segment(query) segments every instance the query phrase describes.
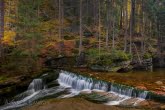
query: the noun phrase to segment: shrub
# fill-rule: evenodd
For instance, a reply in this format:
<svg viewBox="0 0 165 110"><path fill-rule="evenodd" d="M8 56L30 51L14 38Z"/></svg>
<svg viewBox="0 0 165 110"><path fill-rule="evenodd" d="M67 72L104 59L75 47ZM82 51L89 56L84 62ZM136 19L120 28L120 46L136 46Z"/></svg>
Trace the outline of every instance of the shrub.
<svg viewBox="0 0 165 110"><path fill-rule="evenodd" d="M73 36L65 35L64 38L66 40L72 40L76 38Z"/></svg>
<svg viewBox="0 0 165 110"><path fill-rule="evenodd" d="M152 58L152 55L149 53L145 53L143 56L144 59L147 59Z"/></svg>
<svg viewBox="0 0 165 110"><path fill-rule="evenodd" d="M90 40L88 38L84 38L83 40L82 38L82 45L85 46L90 44ZM80 40L78 39L74 42L76 42L76 47L79 47Z"/></svg>
<svg viewBox="0 0 165 110"><path fill-rule="evenodd" d="M113 62L117 62L128 61L131 57L131 55L130 54L126 54L125 52L118 50L112 50L111 53L111 57L113 61Z"/></svg>
<svg viewBox="0 0 165 110"><path fill-rule="evenodd" d="M131 55L125 53L125 52L117 50L112 50L112 51L108 53L107 51L103 50L100 51L100 56L99 54L99 50L97 49L91 49L87 51L87 53L89 60L88 60L90 65L91 63L92 65L95 64L99 65L104 66L112 65L113 63L117 63L130 60L131 56Z"/></svg>

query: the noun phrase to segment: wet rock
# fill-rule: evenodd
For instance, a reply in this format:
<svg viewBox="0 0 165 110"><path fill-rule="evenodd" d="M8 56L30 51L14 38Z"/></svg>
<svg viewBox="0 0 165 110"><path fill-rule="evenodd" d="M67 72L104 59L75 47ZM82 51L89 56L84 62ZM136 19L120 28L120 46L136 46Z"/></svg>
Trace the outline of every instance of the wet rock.
<svg viewBox="0 0 165 110"><path fill-rule="evenodd" d="M160 108L160 110L165 110L165 105L162 105Z"/></svg>
<svg viewBox="0 0 165 110"><path fill-rule="evenodd" d="M104 71L108 71L107 68L106 68L103 66L96 65L92 65L90 68L91 70L103 72Z"/></svg>
<svg viewBox="0 0 165 110"><path fill-rule="evenodd" d="M41 76L40 78L42 78L45 84L50 83L55 80L59 77L59 71L58 70L56 71L49 72Z"/></svg>
<svg viewBox="0 0 165 110"><path fill-rule="evenodd" d="M127 62L122 62L120 66L122 67L116 72L122 73L125 73L130 71L134 68L129 64L132 62L128 61L125 61Z"/></svg>
<svg viewBox="0 0 165 110"><path fill-rule="evenodd" d="M90 92L92 91L88 91L84 90L85 91L81 91L80 94L85 95L92 93Z"/></svg>
<svg viewBox="0 0 165 110"><path fill-rule="evenodd" d="M164 89L165 89L165 86L160 86Z"/></svg>
<svg viewBox="0 0 165 110"><path fill-rule="evenodd" d="M122 68L117 66L115 67L107 66L93 65L89 67L91 68L90 69L94 71L105 72L116 72Z"/></svg>
<svg viewBox="0 0 165 110"><path fill-rule="evenodd" d="M143 90L147 90L148 89L144 86L138 86L135 88Z"/></svg>
<svg viewBox="0 0 165 110"><path fill-rule="evenodd" d="M159 85L163 85L163 82L161 81L156 81L155 84Z"/></svg>
<svg viewBox="0 0 165 110"><path fill-rule="evenodd" d="M139 99L135 98L132 98L125 100L120 103L120 105L127 106L136 106L135 103L137 103Z"/></svg>
<svg viewBox="0 0 165 110"><path fill-rule="evenodd" d="M148 101L146 100L139 102L137 105L141 107L148 107L150 105Z"/></svg>
<svg viewBox="0 0 165 110"><path fill-rule="evenodd" d="M122 67L122 68L117 71L117 72L121 73L125 73L131 71L133 69L130 67Z"/></svg>
<svg viewBox="0 0 165 110"><path fill-rule="evenodd" d="M161 86L162 91L164 91L165 93L165 86Z"/></svg>
<svg viewBox="0 0 165 110"><path fill-rule="evenodd" d="M56 81L53 81L47 84L48 89L49 88L57 86L59 86L59 85L58 81L54 80Z"/></svg>
<svg viewBox="0 0 165 110"><path fill-rule="evenodd" d="M20 75L18 79L22 80L20 81L24 81L32 78L28 75L22 75L21 77Z"/></svg>
<svg viewBox="0 0 165 110"><path fill-rule="evenodd" d="M109 101L113 101L120 100L122 98L120 96L113 93L111 93L100 91L92 91L92 94L96 94L100 100L102 98L108 100Z"/></svg>
<svg viewBox="0 0 165 110"><path fill-rule="evenodd" d="M86 65L86 54L83 52L77 57L76 62L76 66L79 66Z"/></svg>

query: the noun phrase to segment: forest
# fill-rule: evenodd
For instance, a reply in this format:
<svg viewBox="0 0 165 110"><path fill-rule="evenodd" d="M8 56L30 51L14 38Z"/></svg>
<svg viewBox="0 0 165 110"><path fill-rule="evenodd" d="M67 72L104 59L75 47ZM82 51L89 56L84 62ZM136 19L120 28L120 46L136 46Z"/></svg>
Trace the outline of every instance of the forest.
<svg viewBox="0 0 165 110"><path fill-rule="evenodd" d="M0 110L85 110L83 109L92 110L146 110L165 110L165 0L0 0Z"/></svg>

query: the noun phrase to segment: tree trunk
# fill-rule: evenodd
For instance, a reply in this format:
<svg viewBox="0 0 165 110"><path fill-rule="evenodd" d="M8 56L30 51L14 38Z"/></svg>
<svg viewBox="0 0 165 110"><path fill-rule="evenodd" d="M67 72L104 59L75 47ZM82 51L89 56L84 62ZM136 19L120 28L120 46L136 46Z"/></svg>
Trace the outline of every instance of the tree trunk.
<svg viewBox="0 0 165 110"><path fill-rule="evenodd" d="M4 56L3 55L3 47L2 40L4 36L4 0L0 0L0 57Z"/></svg>
<svg viewBox="0 0 165 110"><path fill-rule="evenodd" d="M134 29L134 24L135 10L135 0L131 0L131 10L130 23L130 52L129 50L130 54L132 54L132 37Z"/></svg>
<svg viewBox="0 0 165 110"><path fill-rule="evenodd" d="M141 44L141 51L143 57L144 54L144 46L145 40L144 36L145 28L145 23L144 10L144 1L142 0L142 14L141 27L142 27L141 30L142 37Z"/></svg>
<svg viewBox="0 0 165 110"><path fill-rule="evenodd" d="M120 30L124 29L123 28L123 21L124 23L123 16L123 11L124 13L123 9L124 5L123 7L124 2L125 1L121 0L122 3L120 7Z"/></svg>
<svg viewBox="0 0 165 110"><path fill-rule="evenodd" d="M59 0L59 40L63 39L62 38L62 9L61 11L62 7L61 9L62 0Z"/></svg>
<svg viewBox="0 0 165 110"><path fill-rule="evenodd" d="M106 35L106 48L109 49L109 44L108 46L109 42L109 33L110 19L110 12L109 11L110 7L109 9L110 3L110 1L108 0L107 3L107 11L106 9L107 13L107 22L106 20L107 24Z"/></svg>
<svg viewBox="0 0 165 110"><path fill-rule="evenodd" d="M99 28L98 26L99 30L99 37L98 35L99 41L99 56L100 56L101 48L101 7L100 0L98 0L99 4ZM99 57L99 58L100 58L100 57Z"/></svg>
<svg viewBox="0 0 165 110"><path fill-rule="evenodd" d="M127 40L128 32L127 34L128 28L128 0L125 0L124 4L125 6L124 7L125 11L124 14L125 18L125 22L124 27L125 27L124 40L124 52L128 51L127 50Z"/></svg>
<svg viewBox="0 0 165 110"><path fill-rule="evenodd" d="M115 16L113 19L113 28L112 26L113 30L112 41L112 49L115 49Z"/></svg>
<svg viewBox="0 0 165 110"><path fill-rule="evenodd" d="M79 56L81 54L82 50L82 33L83 35L82 30L82 0L80 0L80 37L79 50Z"/></svg>
<svg viewBox="0 0 165 110"><path fill-rule="evenodd" d="M113 32L112 35L112 49L115 49L115 21L116 17L114 15L112 18L112 24L113 22L112 27ZM113 9L113 13L114 11L115 5L115 1L114 0L112 1Z"/></svg>

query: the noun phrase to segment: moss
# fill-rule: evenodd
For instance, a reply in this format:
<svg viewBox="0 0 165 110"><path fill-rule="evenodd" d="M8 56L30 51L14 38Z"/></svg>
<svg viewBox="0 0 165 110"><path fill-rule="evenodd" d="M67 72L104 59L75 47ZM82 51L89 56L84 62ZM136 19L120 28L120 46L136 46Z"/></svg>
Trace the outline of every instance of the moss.
<svg viewBox="0 0 165 110"><path fill-rule="evenodd" d="M83 38L82 41L82 45L85 46L89 45L90 44L90 40L87 38ZM75 41L76 46L78 49L80 41L79 39L78 39L76 40Z"/></svg>
<svg viewBox="0 0 165 110"><path fill-rule="evenodd" d="M101 50L100 53L98 49L91 49L87 51L88 59L88 64L91 65L96 65L105 66L109 66L116 67L117 64L121 62L130 60L131 56L131 55L128 54L123 52L123 51L116 50L112 50L109 52L105 51L107 50Z"/></svg>
<svg viewBox="0 0 165 110"><path fill-rule="evenodd" d="M151 57L153 56L149 53L145 53L143 57L145 59L153 58Z"/></svg>
<svg viewBox="0 0 165 110"><path fill-rule="evenodd" d="M6 80L8 78L5 76L1 76L0 78L0 82L2 82Z"/></svg>
<svg viewBox="0 0 165 110"><path fill-rule="evenodd" d="M64 38L66 40L71 40L75 39L75 36L73 36L65 35Z"/></svg>

